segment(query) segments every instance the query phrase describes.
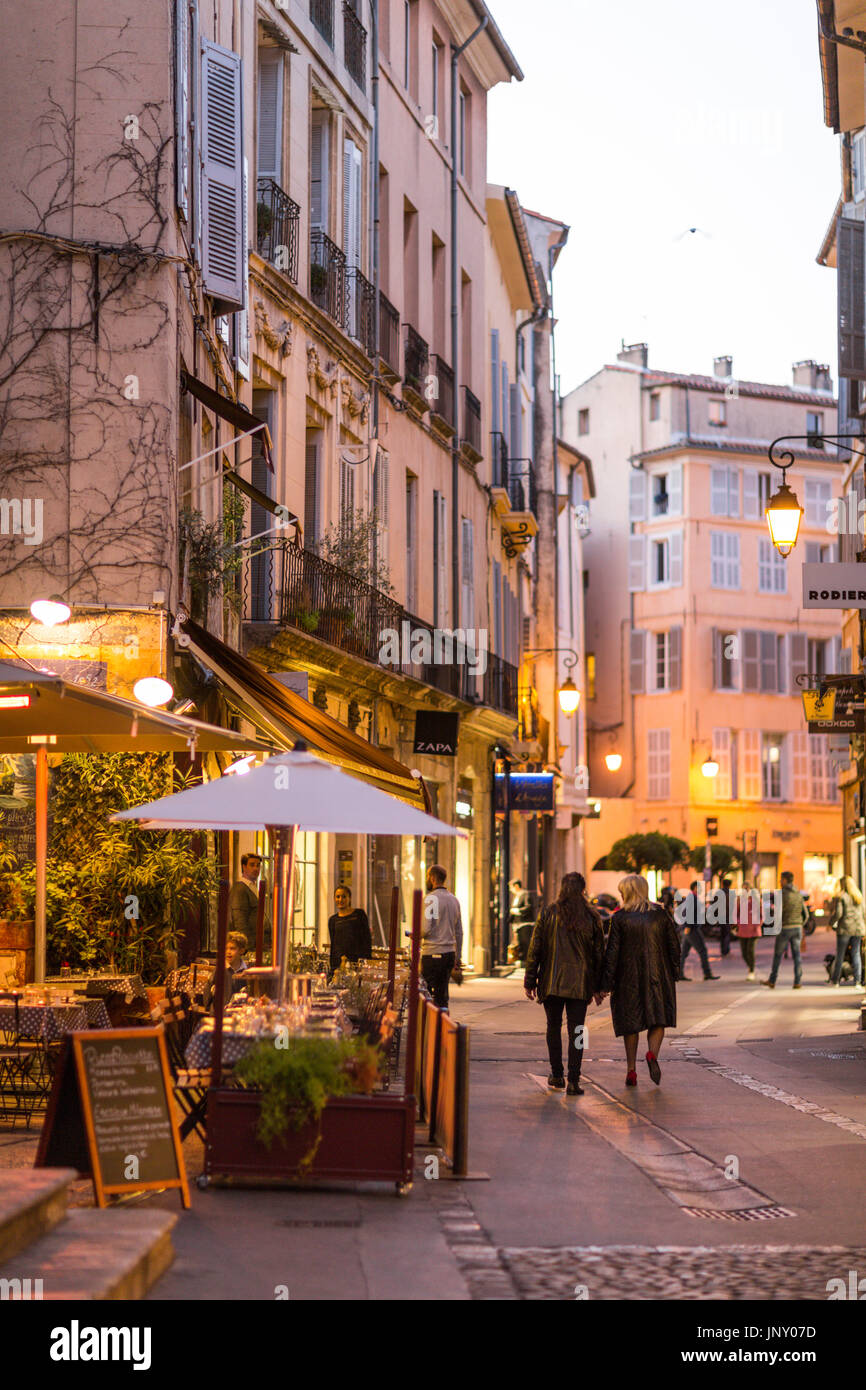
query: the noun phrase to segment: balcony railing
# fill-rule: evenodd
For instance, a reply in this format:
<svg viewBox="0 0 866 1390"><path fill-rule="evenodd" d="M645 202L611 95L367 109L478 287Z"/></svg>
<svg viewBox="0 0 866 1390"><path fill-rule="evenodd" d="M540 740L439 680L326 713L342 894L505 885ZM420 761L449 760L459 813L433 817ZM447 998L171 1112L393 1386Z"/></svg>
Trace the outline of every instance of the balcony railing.
<svg viewBox="0 0 866 1390"><path fill-rule="evenodd" d="M326 41L330 47L334 47L334 0L310 0L310 17L314 26Z"/></svg>
<svg viewBox="0 0 866 1390"><path fill-rule="evenodd" d="M288 276L292 283L297 284L298 272L298 243L300 208L272 178L258 178L257 183L257 249L259 254Z"/></svg>
<svg viewBox="0 0 866 1390"><path fill-rule="evenodd" d="M420 397L423 397L429 362L429 351L428 344L408 322L404 327L404 372L403 379L406 385Z"/></svg>
<svg viewBox="0 0 866 1390"><path fill-rule="evenodd" d="M537 517L537 501L536 480L534 466L531 460L518 460L510 459L509 464L511 472L509 483L509 496L512 510L518 512L528 512Z"/></svg>
<svg viewBox="0 0 866 1390"><path fill-rule="evenodd" d="M366 54L367 32L352 6L344 0L343 6L344 22L344 47L345 65L350 74L361 87L365 87L366 79Z"/></svg>
<svg viewBox="0 0 866 1390"><path fill-rule="evenodd" d="M347 318L349 336L355 339L369 355L373 354L375 347L375 288L356 267L347 270L346 281Z"/></svg>
<svg viewBox="0 0 866 1390"><path fill-rule="evenodd" d="M285 538L252 542L244 551L242 598L244 621L276 623L287 626L379 666L423 682L453 697L473 701L481 688L483 702L517 716L517 669L489 652L484 676L475 676L453 641L440 631L438 648L435 628L406 611L399 603L337 566ZM411 656L422 648L417 634L426 634L428 661L412 661Z"/></svg>
<svg viewBox="0 0 866 1390"><path fill-rule="evenodd" d="M400 368L400 318L397 310L380 291L379 302L379 354L383 363L395 376L399 376Z"/></svg>
<svg viewBox="0 0 866 1390"><path fill-rule="evenodd" d="M482 431L481 420L481 403L468 387L463 386L463 427L462 442L478 458L482 457L481 440Z"/></svg>
<svg viewBox="0 0 866 1390"><path fill-rule="evenodd" d="M508 471L508 447L504 436L501 432L495 431L491 433L491 483L493 487L507 490L509 478Z"/></svg>
<svg viewBox="0 0 866 1390"><path fill-rule="evenodd" d="M332 318L340 327L345 328L347 323L346 284L346 259L344 254L323 231L316 229L311 232L310 245L310 300Z"/></svg>
<svg viewBox="0 0 866 1390"><path fill-rule="evenodd" d="M434 355L431 361L431 374L435 379L435 393L430 404L431 414L443 421L453 429L455 425L455 379L453 370L441 356Z"/></svg>

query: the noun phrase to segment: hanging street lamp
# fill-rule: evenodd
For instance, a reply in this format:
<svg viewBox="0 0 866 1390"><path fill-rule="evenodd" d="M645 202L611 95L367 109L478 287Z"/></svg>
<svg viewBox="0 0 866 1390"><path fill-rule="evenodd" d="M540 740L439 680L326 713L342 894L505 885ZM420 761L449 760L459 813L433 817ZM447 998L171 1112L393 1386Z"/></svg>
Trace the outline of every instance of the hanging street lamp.
<svg viewBox="0 0 866 1390"><path fill-rule="evenodd" d="M788 448L779 450L779 459L775 456L778 445L804 441L809 449L822 449L828 443L838 444L843 441L856 440L863 446L864 440L861 435L847 434L832 435L814 432L803 436L783 436L773 440L768 449L768 458L771 465L782 470L782 484L770 499L765 510L771 541L781 556L786 559L796 544L803 512L796 495L786 482L787 471L795 463L795 450Z"/></svg>
<svg viewBox="0 0 866 1390"><path fill-rule="evenodd" d="M30 605L30 613L37 622L45 626L54 626L62 624L68 621L71 615L71 608L61 595L55 593L46 599L36 599Z"/></svg>
<svg viewBox="0 0 866 1390"><path fill-rule="evenodd" d="M570 673L565 680L556 690L561 711L568 716L574 714L580 703L581 693L571 678ZM565 653L563 663L569 673L574 669L578 662L578 654L571 648L548 648L546 649L526 649L523 654L524 658L545 654Z"/></svg>

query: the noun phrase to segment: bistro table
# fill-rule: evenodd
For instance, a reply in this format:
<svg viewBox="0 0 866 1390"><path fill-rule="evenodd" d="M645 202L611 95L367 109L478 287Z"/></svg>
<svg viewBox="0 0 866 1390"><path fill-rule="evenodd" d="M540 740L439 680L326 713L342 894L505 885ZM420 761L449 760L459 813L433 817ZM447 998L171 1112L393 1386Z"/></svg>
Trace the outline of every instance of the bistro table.
<svg viewBox="0 0 866 1390"><path fill-rule="evenodd" d="M47 1045L58 1041L66 1033L94 1028L110 1028L110 1022L103 1000L77 1000L71 1004L51 1003L38 1003L22 998L18 1004L18 1037L28 1040L38 1040ZM15 1034L16 1014L14 1002L0 1002L0 1031L11 1035Z"/></svg>
<svg viewBox="0 0 866 1390"><path fill-rule="evenodd" d="M124 996L127 1003L131 1003L136 998L147 1002L148 998L146 990L140 974L126 976L112 975L88 976L86 986L86 994L90 997L99 997L111 994L120 994Z"/></svg>
<svg viewBox="0 0 866 1390"><path fill-rule="evenodd" d="M166 977L165 988L167 997L178 994L187 996L191 1002L203 1004L205 992L214 975L214 966L194 963L170 972Z"/></svg>
<svg viewBox="0 0 866 1390"><path fill-rule="evenodd" d="M236 1005L224 1015L222 1061L224 1066L232 1066L260 1042L275 1042L279 1034L280 1024L256 1028L249 1021L250 1008ZM331 1006L326 1010L318 1008L314 1004L303 1023L296 1027L288 1025L290 1037L336 1037L348 1035L352 1031L351 1024L342 1008ZM214 1025L213 1016L207 1016L187 1045L184 1056L189 1069L206 1070L210 1068Z"/></svg>

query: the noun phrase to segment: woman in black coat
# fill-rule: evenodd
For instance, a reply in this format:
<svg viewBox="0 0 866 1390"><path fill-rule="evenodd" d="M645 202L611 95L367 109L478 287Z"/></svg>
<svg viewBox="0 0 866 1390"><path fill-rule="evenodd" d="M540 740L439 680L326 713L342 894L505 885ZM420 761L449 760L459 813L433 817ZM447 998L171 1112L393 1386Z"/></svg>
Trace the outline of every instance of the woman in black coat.
<svg viewBox="0 0 866 1390"><path fill-rule="evenodd" d="M560 1090L565 1087L561 1033L563 1009L566 1013L568 1030L568 1095L584 1094L579 1084L583 1050L582 1033L588 1002L599 990L605 938L599 918L585 898L585 879L577 872L563 876L558 901L543 910L536 923L529 947L524 980L526 996L543 1003L547 1019L547 1041L551 1071L547 1085Z"/></svg>
<svg viewBox="0 0 866 1390"><path fill-rule="evenodd" d="M658 1085L661 1077L658 1054L666 1027L676 1027L676 981L679 973L680 949L674 920L662 906L648 902L648 882L642 875L629 875L618 884L624 906L611 917L600 991L611 994L611 1008L615 1034L624 1038L627 1061L626 1085L637 1086L636 1057L639 1035L645 1029L648 1034L646 1059L651 1078Z"/></svg>
<svg viewBox="0 0 866 1390"><path fill-rule="evenodd" d="M335 891L336 913L329 918L330 956L331 975L338 969L342 958L354 963L372 958L372 940L368 919L364 910L359 908L353 909L351 905L351 890L345 885L339 885Z"/></svg>

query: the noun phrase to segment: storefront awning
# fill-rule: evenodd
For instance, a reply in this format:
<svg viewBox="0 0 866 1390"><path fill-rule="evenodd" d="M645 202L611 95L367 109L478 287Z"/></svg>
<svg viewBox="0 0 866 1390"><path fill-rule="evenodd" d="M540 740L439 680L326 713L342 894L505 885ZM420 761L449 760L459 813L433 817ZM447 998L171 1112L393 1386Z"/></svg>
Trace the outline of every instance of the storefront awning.
<svg viewBox="0 0 866 1390"><path fill-rule="evenodd" d="M423 810L430 811L429 800L422 779L413 777L409 769L270 676L252 661L233 650L188 617L179 614L175 631L188 639L188 649L220 680L238 708L268 739L288 751L301 739L322 757L339 765L346 771Z"/></svg>
<svg viewBox="0 0 866 1390"><path fill-rule="evenodd" d="M232 425L243 434L255 430L259 433L262 443L262 453L269 468L273 472L272 441L266 424L237 402L233 402L182 369L180 375L182 389L193 395L207 408Z"/></svg>

